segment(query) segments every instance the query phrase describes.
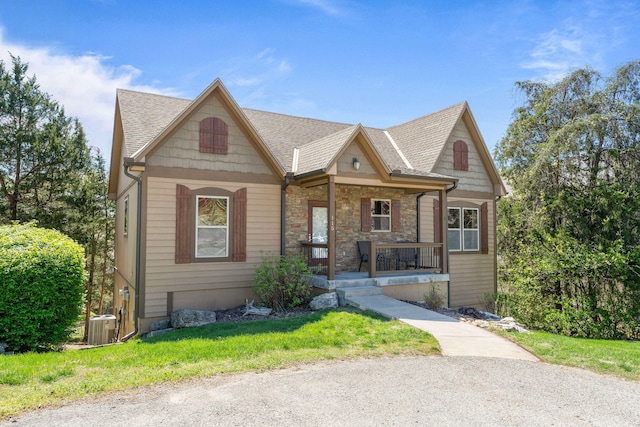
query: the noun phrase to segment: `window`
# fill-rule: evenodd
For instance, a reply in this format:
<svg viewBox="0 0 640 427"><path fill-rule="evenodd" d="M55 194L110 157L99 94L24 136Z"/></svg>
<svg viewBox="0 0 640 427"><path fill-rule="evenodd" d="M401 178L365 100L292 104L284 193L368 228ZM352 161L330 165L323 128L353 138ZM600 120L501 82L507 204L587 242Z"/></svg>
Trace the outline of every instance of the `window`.
<svg viewBox="0 0 640 427"><path fill-rule="evenodd" d="M371 199L371 231L391 231L391 200L381 200Z"/></svg>
<svg viewBox="0 0 640 427"><path fill-rule="evenodd" d="M378 231L387 231L398 232L402 231L402 225L401 202L399 199L387 200L379 200L367 198L361 198L361 231L365 232Z"/></svg>
<svg viewBox="0 0 640 427"><path fill-rule="evenodd" d="M127 195L124 200L124 213L123 228L123 232L124 236L128 236L129 207L129 196Z"/></svg>
<svg viewBox="0 0 640 427"><path fill-rule="evenodd" d="M196 199L197 208L196 229L196 240L195 254L196 258L217 257L228 257L228 252L229 244L228 240L229 236L229 217L228 213L229 197L197 196Z"/></svg>
<svg viewBox="0 0 640 427"><path fill-rule="evenodd" d="M241 188L234 192L219 188L210 187L193 189L177 183L176 188L176 225L175 248L175 264L182 264L212 262L246 262L247 212L247 188Z"/></svg>
<svg viewBox="0 0 640 427"><path fill-rule="evenodd" d="M480 245L479 208L448 208L448 245L450 251L480 251Z"/></svg>

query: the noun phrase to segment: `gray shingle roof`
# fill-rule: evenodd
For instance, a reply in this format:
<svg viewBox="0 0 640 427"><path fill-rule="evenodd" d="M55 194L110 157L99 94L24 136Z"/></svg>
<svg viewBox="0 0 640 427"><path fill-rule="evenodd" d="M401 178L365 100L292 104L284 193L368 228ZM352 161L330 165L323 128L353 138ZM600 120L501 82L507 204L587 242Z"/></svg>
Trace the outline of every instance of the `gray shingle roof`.
<svg viewBox="0 0 640 427"><path fill-rule="evenodd" d="M467 105L465 101L434 113L416 119L390 128L387 130L414 169L425 171L432 171L453 129Z"/></svg>
<svg viewBox="0 0 640 427"><path fill-rule="evenodd" d="M350 126L333 134L329 135L306 144L299 149L298 163L297 167L296 174L301 174L316 171L322 169L327 168L336 155L344 146L353 135L358 126Z"/></svg>
<svg viewBox="0 0 640 427"><path fill-rule="evenodd" d="M125 156L131 156L138 150L152 140L176 117L192 102L189 100L127 90L117 89L118 104L120 108L126 152Z"/></svg>
<svg viewBox="0 0 640 427"><path fill-rule="evenodd" d="M294 151L297 147L299 153L296 174L316 171L328 166L356 130L357 125L326 121L249 109L242 109L246 116L275 157L288 172L292 171ZM405 174L428 177L445 178L432 172L443 147L466 106L465 102L387 129L400 150L413 168L409 168L382 129L365 127L364 130L372 144L390 170L395 170ZM126 155L130 156L151 142L191 104L191 100L119 89L116 93L121 114Z"/></svg>

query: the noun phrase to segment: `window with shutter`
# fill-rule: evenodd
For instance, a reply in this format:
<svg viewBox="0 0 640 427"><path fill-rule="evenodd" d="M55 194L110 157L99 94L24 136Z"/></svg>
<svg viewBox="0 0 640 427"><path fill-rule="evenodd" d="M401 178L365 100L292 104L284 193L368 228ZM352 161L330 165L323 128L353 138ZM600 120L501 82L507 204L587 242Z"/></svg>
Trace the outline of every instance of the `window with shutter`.
<svg viewBox="0 0 640 427"><path fill-rule="evenodd" d="M454 152L454 170L464 171L468 171L468 147L466 143L460 140L455 141L453 146Z"/></svg>
<svg viewBox="0 0 640 427"><path fill-rule="evenodd" d="M228 125L222 120L215 117L209 117L200 121L200 138L199 151L203 153L223 154L227 154L228 150Z"/></svg>
<svg viewBox="0 0 640 427"><path fill-rule="evenodd" d="M203 188L192 190L185 186L178 184L176 198L176 227L175 260L177 264L201 262L229 261L238 262L246 262L247 189L243 188L233 193L224 189L214 188Z"/></svg>
<svg viewBox="0 0 640 427"><path fill-rule="evenodd" d="M481 205L477 205L469 202L453 202L453 206L448 206L447 229L447 241L450 252L471 252L485 254L489 254L488 235L489 231L488 226L488 205L486 202Z"/></svg>

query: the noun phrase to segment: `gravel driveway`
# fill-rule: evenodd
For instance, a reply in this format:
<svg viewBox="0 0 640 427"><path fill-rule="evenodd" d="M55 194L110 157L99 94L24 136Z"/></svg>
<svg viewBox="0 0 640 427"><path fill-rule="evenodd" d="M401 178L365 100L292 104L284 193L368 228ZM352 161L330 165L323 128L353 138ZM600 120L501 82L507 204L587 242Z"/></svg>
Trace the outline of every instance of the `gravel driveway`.
<svg viewBox="0 0 640 427"><path fill-rule="evenodd" d="M467 357L416 357L330 362L267 372L213 377L205 380L143 388L70 404L63 407L37 410L0 424L4 426L172 426L176 424L195 426L215 425L236 426L309 426L356 425L360 426L405 425L534 426L594 425L611 426L640 426L640 383L628 382L582 370L516 360Z"/></svg>

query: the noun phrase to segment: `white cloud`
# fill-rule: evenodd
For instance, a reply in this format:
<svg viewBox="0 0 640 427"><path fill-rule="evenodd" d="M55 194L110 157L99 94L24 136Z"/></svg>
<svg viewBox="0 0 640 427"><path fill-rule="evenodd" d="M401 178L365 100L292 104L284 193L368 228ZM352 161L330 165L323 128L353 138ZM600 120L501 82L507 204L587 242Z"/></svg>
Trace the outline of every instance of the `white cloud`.
<svg viewBox="0 0 640 427"><path fill-rule="evenodd" d="M109 162L112 138L116 89L120 88L172 95L176 95L173 90L135 84L136 79L140 76L141 71L130 65L112 66L108 64L109 58L95 53L88 53L78 56L55 52L50 47L33 47L5 41L0 27L0 59L7 65L11 64L10 54L20 57L21 61L28 64L28 76L34 75L42 90L48 93L65 108L66 115L78 117L85 130L89 144L100 149L107 162Z"/></svg>
<svg viewBox="0 0 640 427"><path fill-rule="evenodd" d="M238 57L231 61L231 65L226 68L222 74L223 81L232 87L257 87L275 80L278 80L286 76L291 72L292 68L287 60L279 58L275 56L275 50L271 48L267 48L255 55L248 57Z"/></svg>
<svg viewBox="0 0 640 427"><path fill-rule="evenodd" d="M337 6L335 0L289 0L290 3L295 3L313 7L319 9L325 13L329 15L343 15L343 10Z"/></svg>
<svg viewBox="0 0 640 427"><path fill-rule="evenodd" d="M544 79L552 81L557 81L572 70L586 65L587 56L584 50L585 39L577 28L570 28L562 31L555 29L540 36L534 49L530 54L531 59L521 65L526 69L538 70Z"/></svg>

